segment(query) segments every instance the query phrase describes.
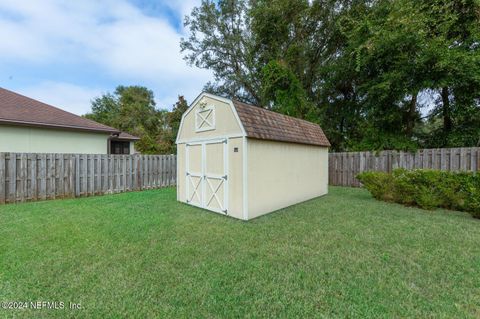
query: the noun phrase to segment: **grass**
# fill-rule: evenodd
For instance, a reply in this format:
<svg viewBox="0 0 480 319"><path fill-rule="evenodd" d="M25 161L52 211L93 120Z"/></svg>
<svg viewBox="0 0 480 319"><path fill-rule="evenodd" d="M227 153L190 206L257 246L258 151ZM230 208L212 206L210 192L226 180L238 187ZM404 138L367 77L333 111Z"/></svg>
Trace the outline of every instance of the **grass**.
<svg viewBox="0 0 480 319"><path fill-rule="evenodd" d="M480 317L480 222L463 213L439 210L432 212L375 201L364 189L330 188L330 194L248 222L235 220L175 202L175 189L166 189L89 198L0 206L0 301L56 301L81 303L81 310L31 310L0 310L0 317L66 317L105 318L132 317L380 317Z"/></svg>

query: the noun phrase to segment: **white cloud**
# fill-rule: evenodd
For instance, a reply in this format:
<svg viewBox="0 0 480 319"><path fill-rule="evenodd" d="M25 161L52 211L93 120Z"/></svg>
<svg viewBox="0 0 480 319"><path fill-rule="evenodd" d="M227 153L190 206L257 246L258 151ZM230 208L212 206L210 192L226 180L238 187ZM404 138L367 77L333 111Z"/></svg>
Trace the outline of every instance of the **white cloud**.
<svg viewBox="0 0 480 319"><path fill-rule="evenodd" d="M78 115L82 115L90 111L91 100L105 92L99 89L58 82L42 82L34 86L25 87L17 92L21 94L68 111Z"/></svg>
<svg viewBox="0 0 480 319"><path fill-rule="evenodd" d="M190 14L191 12L194 7L199 5L201 1L195 0L185 0L181 1L167 1L167 5L173 10L180 13L182 24L183 26L183 21L185 16Z"/></svg>
<svg viewBox="0 0 480 319"><path fill-rule="evenodd" d="M165 19L145 15L141 10L124 0L110 0L98 1L94 0L72 1L50 0L0 0L0 38L8 40L0 42L0 63L30 63L36 66L56 68L57 64L87 66L98 71L102 76L110 79L110 87L120 84L143 84L154 90L158 101L169 101L168 106L174 103L178 94L184 94L189 100L193 99L212 76L210 72L187 66L180 53L179 41L182 35ZM55 99L65 102L79 103L86 94L103 90L104 88L90 88L96 84L85 83L81 76L83 69L78 69L79 80L66 83L62 80L49 78L49 74L41 74L42 80L34 87L25 88L25 90L39 94L41 90L56 88L61 90L54 92L45 92L41 95L49 99L48 103L53 103ZM188 14L198 0L168 2L167 4L182 15ZM64 105L70 111L83 109L78 105Z"/></svg>

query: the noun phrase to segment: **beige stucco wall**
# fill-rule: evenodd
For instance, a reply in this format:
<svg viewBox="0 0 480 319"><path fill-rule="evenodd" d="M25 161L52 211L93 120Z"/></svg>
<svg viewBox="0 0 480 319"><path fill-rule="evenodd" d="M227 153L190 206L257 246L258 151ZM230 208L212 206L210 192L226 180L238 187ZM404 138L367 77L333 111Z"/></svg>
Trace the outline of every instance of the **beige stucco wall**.
<svg viewBox="0 0 480 319"><path fill-rule="evenodd" d="M248 139L248 211L248 218L251 219L276 210L313 198L326 194L328 190L328 148L289 143Z"/></svg>
<svg viewBox="0 0 480 319"><path fill-rule="evenodd" d="M0 152L62 153L106 154L108 150L108 143L109 133L96 133L77 131L60 130L18 126L12 126L0 125Z"/></svg>
<svg viewBox="0 0 480 319"><path fill-rule="evenodd" d="M212 138L235 135L242 135L242 130L229 104L219 100L204 96L194 105L192 107L185 117L183 121L181 130L179 131L178 140L180 142ZM207 131L199 132L195 132L195 111L203 104L210 106L211 105L215 107L215 129Z"/></svg>

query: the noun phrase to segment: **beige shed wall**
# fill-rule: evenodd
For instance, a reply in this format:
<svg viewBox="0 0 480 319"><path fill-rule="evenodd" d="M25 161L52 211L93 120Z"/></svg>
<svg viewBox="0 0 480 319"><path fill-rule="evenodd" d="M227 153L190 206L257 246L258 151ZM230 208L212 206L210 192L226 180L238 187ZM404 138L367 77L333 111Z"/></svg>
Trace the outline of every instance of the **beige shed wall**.
<svg viewBox="0 0 480 319"><path fill-rule="evenodd" d="M242 135L242 130L229 104L219 100L204 96L197 102L185 117L182 124L182 127L179 133L178 140L180 142L213 138L220 138L233 135ZM204 103L207 105L213 105L215 108L215 129L207 131L199 132L195 132L195 111Z"/></svg>
<svg viewBox="0 0 480 319"><path fill-rule="evenodd" d="M316 197L327 194L328 190L328 148L307 145L248 139L248 164L248 220L285 207Z"/></svg>
<svg viewBox="0 0 480 319"><path fill-rule="evenodd" d="M232 138L228 140L228 147L229 165L228 170L229 200L229 204L228 215L236 218L243 219L243 155L244 151L243 146L243 138ZM238 152L234 152L234 148L238 148Z"/></svg>
<svg viewBox="0 0 480 319"><path fill-rule="evenodd" d="M39 128L19 126L12 126L0 125L0 152L61 153L105 154L108 152L108 143L109 133L96 133L86 132Z"/></svg>
<svg viewBox="0 0 480 319"><path fill-rule="evenodd" d="M182 202L186 202L186 190L185 186L186 178L186 156L185 158L186 150L186 144L177 144L177 200Z"/></svg>

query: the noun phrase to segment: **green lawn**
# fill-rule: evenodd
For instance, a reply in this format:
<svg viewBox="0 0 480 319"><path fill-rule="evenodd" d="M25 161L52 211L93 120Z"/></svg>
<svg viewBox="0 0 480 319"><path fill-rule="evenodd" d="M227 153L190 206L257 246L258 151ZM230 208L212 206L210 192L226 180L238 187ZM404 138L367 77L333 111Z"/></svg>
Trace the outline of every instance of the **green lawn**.
<svg viewBox="0 0 480 319"><path fill-rule="evenodd" d="M0 301L57 301L80 303L82 310L0 310L0 317L99 317L103 318L136 317L368 317L480 317L480 222L463 213L444 211L431 212L373 200L364 189L331 188L328 195L246 223L175 202L175 189L165 189L98 197L0 206Z"/></svg>

